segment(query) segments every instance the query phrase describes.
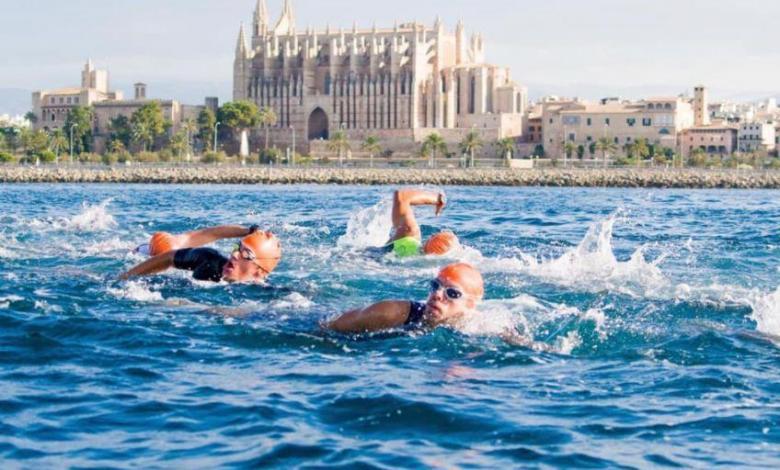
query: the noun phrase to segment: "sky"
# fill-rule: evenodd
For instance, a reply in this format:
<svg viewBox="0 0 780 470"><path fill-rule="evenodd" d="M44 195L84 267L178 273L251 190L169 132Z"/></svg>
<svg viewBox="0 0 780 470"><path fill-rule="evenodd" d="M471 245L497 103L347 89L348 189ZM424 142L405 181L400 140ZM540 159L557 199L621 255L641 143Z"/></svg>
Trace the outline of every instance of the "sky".
<svg viewBox="0 0 780 470"><path fill-rule="evenodd" d="M615 95L630 99L690 92L695 84L707 84L714 99L751 100L780 95L780 0L395 0L389 1L361 0L292 0L299 31L311 26L323 30L327 24L349 30L355 21L360 27L391 26L396 22L420 21L432 25L438 14L449 30L462 18L468 32L483 32L488 62L510 67L514 80L527 86L532 99L551 94L589 99ZM232 64L239 24L251 25L254 0L0 0L0 114L14 106L29 106L29 91L79 84L81 68L88 57L110 72L112 86L132 95L132 82L147 82L149 95L158 98L175 98L189 104L201 104L205 96L219 96L222 102L232 98ZM272 18L278 17L284 0L267 0Z"/></svg>

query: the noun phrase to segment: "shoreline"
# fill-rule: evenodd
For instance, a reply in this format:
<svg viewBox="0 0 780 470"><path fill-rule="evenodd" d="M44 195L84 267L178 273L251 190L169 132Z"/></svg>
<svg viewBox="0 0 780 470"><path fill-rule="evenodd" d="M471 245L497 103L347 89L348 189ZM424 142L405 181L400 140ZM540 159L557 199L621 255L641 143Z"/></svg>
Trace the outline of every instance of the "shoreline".
<svg viewBox="0 0 780 470"><path fill-rule="evenodd" d="M622 168L600 169L545 169L523 170L501 169L408 169L328 168L291 168L247 166L226 166L96 167L36 167L0 166L0 182L18 184L43 183L175 184L267 184L380 185L416 185L425 184L447 186L590 187L645 188L686 188L697 189L720 188L747 189L780 189L780 170L762 171L721 169L716 170L696 169L636 169Z"/></svg>

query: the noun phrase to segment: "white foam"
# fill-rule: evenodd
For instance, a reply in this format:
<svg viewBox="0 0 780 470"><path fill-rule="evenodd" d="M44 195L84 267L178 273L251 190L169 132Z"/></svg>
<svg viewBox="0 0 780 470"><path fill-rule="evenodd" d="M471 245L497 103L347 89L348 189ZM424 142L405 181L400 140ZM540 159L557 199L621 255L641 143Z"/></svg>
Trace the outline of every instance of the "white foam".
<svg viewBox="0 0 780 470"><path fill-rule="evenodd" d="M295 292L281 299L277 299L271 302L270 308L276 310L305 310L309 309L315 305L313 301L299 293Z"/></svg>
<svg viewBox="0 0 780 470"><path fill-rule="evenodd" d="M62 226L63 230L91 232L104 231L116 227L117 224L113 216L108 212L107 207L112 201L112 199L108 199L96 205L83 204L82 212L77 215L63 221Z"/></svg>
<svg viewBox="0 0 780 470"><path fill-rule="evenodd" d="M343 248L358 248L380 247L387 243L392 226L392 202L388 199L384 199L373 206L359 210L355 213L351 215L347 224L346 233L338 239L337 246Z"/></svg>
<svg viewBox="0 0 780 470"><path fill-rule="evenodd" d="M96 255L119 252L131 252L135 247L133 244L122 240L117 237L92 243L86 246L82 251L83 254L88 255Z"/></svg>
<svg viewBox="0 0 780 470"><path fill-rule="evenodd" d="M591 226L582 241L574 248L569 250L557 258L541 262L532 257L526 256L521 258L522 263L528 266L523 269L530 274L551 282L573 288L597 292L606 290L636 297L656 296L670 287L670 282L657 265L665 258L662 256L649 263L645 258L642 247L638 248L627 261L617 261L612 248L612 233L617 218L614 214L606 220Z"/></svg>
<svg viewBox="0 0 780 470"><path fill-rule="evenodd" d="M158 292L151 291L148 286L141 281L129 281L120 288L107 288L108 293L117 298L140 302L161 302L163 299L162 295Z"/></svg>
<svg viewBox="0 0 780 470"><path fill-rule="evenodd" d="M760 296L752 302L753 311L751 317L757 324L757 331L774 336L780 336L780 286L774 292L766 295Z"/></svg>

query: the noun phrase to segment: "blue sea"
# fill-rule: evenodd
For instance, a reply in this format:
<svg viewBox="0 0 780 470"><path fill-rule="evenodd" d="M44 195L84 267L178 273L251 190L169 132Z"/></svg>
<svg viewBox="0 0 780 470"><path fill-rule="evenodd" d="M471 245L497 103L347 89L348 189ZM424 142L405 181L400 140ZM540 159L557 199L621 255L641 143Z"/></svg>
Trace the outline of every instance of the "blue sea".
<svg viewBox="0 0 780 470"><path fill-rule="evenodd" d="M430 208L417 208L424 235L448 228L459 234L464 247L446 258L399 259L366 249L387 241L392 188L352 186L185 186L1 185L0 190L0 463L3 468L212 468L216 467L345 468L777 468L780 464L780 195L777 191L447 187L450 207L437 219ZM141 280L118 282L116 275L143 259L131 251L156 231L182 232L213 224L257 224L282 237L285 257L267 285L206 284L175 271ZM384 299L425 299L427 283L444 263L456 260L471 262L484 273L487 293L477 316L460 331L441 329L427 334L394 332L358 338L323 332L319 323L342 311ZM501 334L511 329L545 347L525 348L505 343ZM215 247L227 253L232 243L226 240Z"/></svg>

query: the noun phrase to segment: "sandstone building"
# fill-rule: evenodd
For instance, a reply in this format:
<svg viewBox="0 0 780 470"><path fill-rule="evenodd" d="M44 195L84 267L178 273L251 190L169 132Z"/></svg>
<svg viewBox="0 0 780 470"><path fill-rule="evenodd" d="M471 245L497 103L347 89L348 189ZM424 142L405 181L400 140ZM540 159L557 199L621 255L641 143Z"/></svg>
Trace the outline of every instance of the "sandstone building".
<svg viewBox="0 0 780 470"><path fill-rule="evenodd" d="M447 32L440 19L431 27L416 23L397 24L391 28L350 29L298 30L291 1L285 0L281 17L271 24L265 0L258 0L249 41L242 25L235 51L233 100L252 100L260 107L271 107L278 115L278 123L272 131L273 143L289 146L294 128L297 138L297 151L309 151L310 142L326 139L337 129L344 129L351 140L359 140L370 134L383 138L383 144L420 142L427 134L435 131L451 142L459 141L471 129L479 130L485 140L522 135L522 117L526 107L527 90L512 81L508 69L486 64L482 36L477 34L467 37L463 23L459 23L454 32Z"/></svg>
<svg viewBox="0 0 780 470"><path fill-rule="evenodd" d="M88 60L81 74L81 87L70 87L51 90L39 91L32 93L32 112L39 118L34 128L52 130L62 128L70 110L75 107L80 106L88 107L100 102L111 100L122 100L123 96L122 91L109 91L109 76L108 71L95 69L92 61Z"/></svg>

